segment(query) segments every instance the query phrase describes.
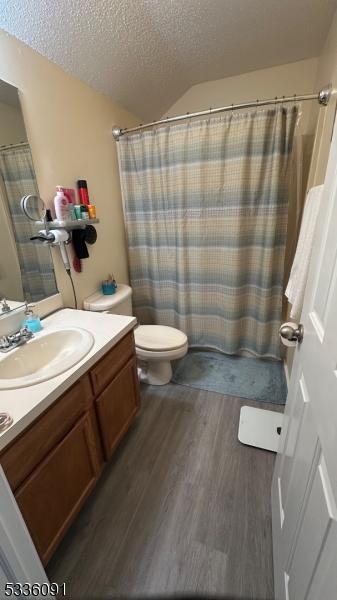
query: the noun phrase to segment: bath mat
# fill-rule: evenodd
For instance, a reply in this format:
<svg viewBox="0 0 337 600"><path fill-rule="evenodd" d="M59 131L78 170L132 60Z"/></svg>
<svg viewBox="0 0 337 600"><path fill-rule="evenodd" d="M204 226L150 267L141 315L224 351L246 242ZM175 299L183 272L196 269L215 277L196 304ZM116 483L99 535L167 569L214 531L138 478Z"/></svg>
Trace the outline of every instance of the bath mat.
<svg viewBox="0 0 337 600"><path fill-rule="evenodd" d="M174 369L172 381L178 384L208 391L212 391L227 395L264 402L270 402L276 404L285 404L287 393L287 385L282 362L226 355L217 352L190 350L184 358L177 362Z"/></svg>

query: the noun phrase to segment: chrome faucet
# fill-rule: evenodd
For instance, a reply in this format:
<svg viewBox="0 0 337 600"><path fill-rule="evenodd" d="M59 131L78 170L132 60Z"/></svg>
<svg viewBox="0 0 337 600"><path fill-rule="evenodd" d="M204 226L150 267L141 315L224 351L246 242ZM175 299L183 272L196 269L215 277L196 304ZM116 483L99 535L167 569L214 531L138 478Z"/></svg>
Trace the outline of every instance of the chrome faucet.
<svg viewBox="0 0 337 600"><path fill-rule="evenodd" d="M12 334L5 336L0 337L0 352L6 353L15 348L22 345L32 338L33 334L27 327L23 327L18 331Z"/></svg>
<svg viewBox="0 0 337 600"><path fill-rule="evenodd" d="M1 304L1 313L8 312L11 310L10 307L7 302L5 297L0 300Z"/></svg>

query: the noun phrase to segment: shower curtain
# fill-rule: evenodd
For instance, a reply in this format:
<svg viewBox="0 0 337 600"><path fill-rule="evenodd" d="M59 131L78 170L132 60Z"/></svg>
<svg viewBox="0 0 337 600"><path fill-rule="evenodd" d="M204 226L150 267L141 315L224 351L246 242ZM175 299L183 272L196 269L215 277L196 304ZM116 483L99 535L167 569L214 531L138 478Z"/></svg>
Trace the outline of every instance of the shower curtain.
<svg viewBox="0 0 337 600"><path fill-rule="evenodd" d="M190 346L212 348L228 354L250 354L261 357L281 358L278 331L281 320L284 263L288 207L288 167L299 109L297 105L243 113L232 113L229 117L204 120L154 129L145 133L123 136L118 143L118 150L135 315L141 323L155 323L177 327L187 334Z"/></svg>
<svg viewBox="0 0 337 600"><path fill-rule="evenodd" d="M0 174L2 181L3 194L11 221L17 250L21 273L24 298L29 302L35 302L57 293L55 277L49 248L42 245L37 245L30 241L30 237L36 234L37 230L23 213L20 207L20 201L23 196L28 194L39 195L29 145L14 148L0 149Z"/></svg>

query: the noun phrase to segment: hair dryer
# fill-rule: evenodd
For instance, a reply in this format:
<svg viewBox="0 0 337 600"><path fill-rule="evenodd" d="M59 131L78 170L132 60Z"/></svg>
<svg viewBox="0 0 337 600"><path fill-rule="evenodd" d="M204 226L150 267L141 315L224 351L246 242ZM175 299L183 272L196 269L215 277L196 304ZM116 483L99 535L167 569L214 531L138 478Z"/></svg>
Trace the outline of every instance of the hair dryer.
<svg viewBox="0 0 337 600"><path fill-rule="evenodd" d="M64 229L60 228L61 229L40 230L38 235L34 236L29 239L34 240L38 240L46 244L60 247L61 255L65 269L70 273L70 266L68 257L65 245L70 239L70 235L68 231Z"/></svg>

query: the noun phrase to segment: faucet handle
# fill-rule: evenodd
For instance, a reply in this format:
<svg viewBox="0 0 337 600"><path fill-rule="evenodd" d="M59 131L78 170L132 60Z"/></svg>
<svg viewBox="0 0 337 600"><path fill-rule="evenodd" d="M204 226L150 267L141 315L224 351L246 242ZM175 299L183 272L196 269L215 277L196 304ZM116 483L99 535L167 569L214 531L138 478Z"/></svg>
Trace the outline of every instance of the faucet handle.
<svg viewBox="0 0 337 600"><path fill-rule="evenodd" d="M23 326L20 330L20 336L26 338L26 339L30 339L34 335L32 331L26 326Z"/></svg>
<svg viewBox="0 0 337 600"><path fill-rule="evenodd" d="M2 336L0 339L0 348L8 348L10 346L10 342L7 336Z"/></svg>
<svg viewBox="0 0 337 600"><path fill-rule="evenodd" d="M10 307L7 302L5 297L1 299L1 302L2 308L1 312L9 312L11 310Z"/></svg>

